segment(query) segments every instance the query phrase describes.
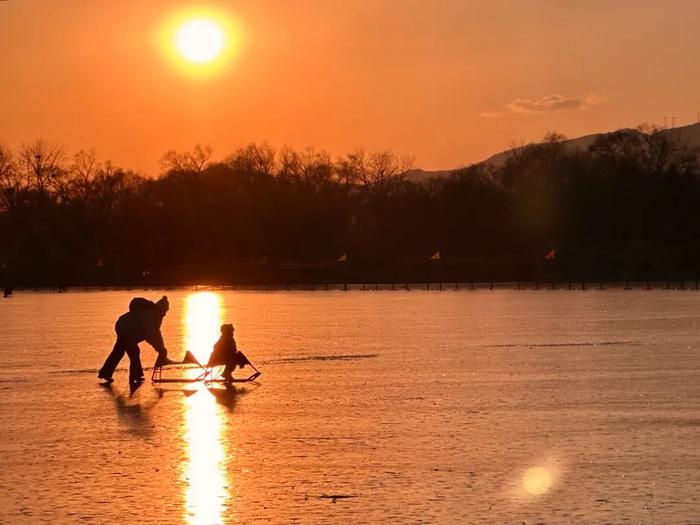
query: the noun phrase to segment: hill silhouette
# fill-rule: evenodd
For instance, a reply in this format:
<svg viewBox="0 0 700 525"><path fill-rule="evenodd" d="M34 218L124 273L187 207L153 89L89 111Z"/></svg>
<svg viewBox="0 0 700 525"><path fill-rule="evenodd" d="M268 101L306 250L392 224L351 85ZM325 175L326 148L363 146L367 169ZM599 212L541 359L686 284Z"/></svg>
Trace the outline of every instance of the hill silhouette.
<svg viewBox="0 0 700 525"><path fill-rule="evenodd" d="M658 129L659 133L688 148L700 152L700 122L689 125L670 128ZM562 140L567 152L585 151L601 138L620 132L643 133L637 128L624 128L612 132L598 133ZM502 167L514 149L521 149L527 147L524 143L509 149L495 154L482 161L475 163L495 168ZM442 178L450 175L455 170L428 170L414 169L409 175L410 179L417 182L434 178Z"/></svg>

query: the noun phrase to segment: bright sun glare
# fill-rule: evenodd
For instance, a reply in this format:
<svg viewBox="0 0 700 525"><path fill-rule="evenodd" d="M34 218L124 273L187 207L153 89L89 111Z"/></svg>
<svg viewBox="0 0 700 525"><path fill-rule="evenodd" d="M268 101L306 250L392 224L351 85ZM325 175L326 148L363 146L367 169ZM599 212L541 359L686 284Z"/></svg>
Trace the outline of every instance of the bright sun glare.
<svg viewBox="0 0 700 525"><path fill-rule="evenodd" d="M195 19L187 22L180 27L176 34L176 46L181 55L189 61L199 64L210 62L219 56L224 48L225 40L224 33L220 25L211 20L205 19Z"/></svg>
<svg viewBox="0 0 700 525"><path fill-rule="evenodd" d="M221 320L221 295L211 292L198 292L188 296L185 305L185 315L184 319L186 339L186 350L190 351L201 363L206 363L216 341L219 336Z"/></svg>
<svg viewBox="0 0 700 525"><path fill-rule="evenodd" d="M229 70L233 59L240 50L242 31L231 12L201 6L174 12L159 25L157 39L162 52L178 72L191 78L208 79Z"/></svg>

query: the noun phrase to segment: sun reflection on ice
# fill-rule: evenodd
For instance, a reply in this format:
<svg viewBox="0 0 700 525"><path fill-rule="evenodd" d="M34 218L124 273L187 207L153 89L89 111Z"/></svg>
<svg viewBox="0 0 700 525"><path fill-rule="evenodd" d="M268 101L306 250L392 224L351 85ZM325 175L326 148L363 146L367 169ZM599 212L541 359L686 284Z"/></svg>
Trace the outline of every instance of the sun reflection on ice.
<svg viewBox="0 0 700 525"><path fill-rule="evenodd" d="M222 426L220 416L214 399L201 392L186 399L187 406L186 419L187 430L185 436L187 443L189 462L184 472L187 481L186 504L188 513L187 520L190 525L221 523L225 520L224 511L225 503L229 496L227 485L225 462L227 454L223 447L221 438Z"/></svg>
<svg viewBox="0 0 700 525"><path fill-rule="evenodd" d="M202 363L206 363L213 348L213 345L219 337L221 321L221 298L219 294L211 292L200 292L187 296L186 301L184 323L185 340L186 350L190 351Z"/></svg>
<svg viewBox="0 0 700 525"><path fill-rule="evenodd" d="M187 486L186 495L187 522L191 525L221 523L227 519L224 510L229 495L225 464L230 451L225 448L222 438L222 425L221 414L214 398L201 391L185 399L185 437L188 455L188 463L182 473ZM205 363L218 336L221 319L220 296L214 293L205 292L191 295L187 298L185 320L186 349L190 351L201 361Z"/></svg>

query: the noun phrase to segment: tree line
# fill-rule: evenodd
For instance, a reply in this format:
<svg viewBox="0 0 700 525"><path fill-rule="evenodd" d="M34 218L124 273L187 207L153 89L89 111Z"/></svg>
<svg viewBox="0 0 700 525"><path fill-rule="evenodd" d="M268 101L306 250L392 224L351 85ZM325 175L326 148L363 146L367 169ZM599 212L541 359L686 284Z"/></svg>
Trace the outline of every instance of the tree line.
<svg viewBox="0 0 700 525"><path fill-rule="evenodd" d="M38 139L15 150L0 145L0 277L16 286L126 285L227 284L264 284L302 282L396 282L506 280L698 279L700 256L700 172L697 155L658 128L643 127L602 135L586 150L571 149L562 135L548 134L541 143L512 148L501 166L479 164L454 170L449 176L418 181L410 159L387 152L356 151L335 158L323 151L274 148L266 144L249 144L216 161L209 147L197 146L190 152L170 151L163 156L161 176L150 179L132 170L97 161L93 151L81 151L70 157L60 147ZM554 249L557 257L544 259Z"/></svg>

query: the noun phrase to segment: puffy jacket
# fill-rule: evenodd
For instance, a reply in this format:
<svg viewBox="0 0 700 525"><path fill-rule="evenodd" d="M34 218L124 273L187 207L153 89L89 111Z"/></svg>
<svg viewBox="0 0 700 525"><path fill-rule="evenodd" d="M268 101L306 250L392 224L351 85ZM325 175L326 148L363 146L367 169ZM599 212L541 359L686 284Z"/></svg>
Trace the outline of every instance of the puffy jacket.
<svg viewBox="0 0 700 525"><path fill-rule="evenodd" d="M145 341L155 348L156 351L160 352L165 350L163 338L160 330L164 315L164 313L155 308L127 312L119 317L115 325L117 336L126 339L131 343L138 343Z"/></svg>

